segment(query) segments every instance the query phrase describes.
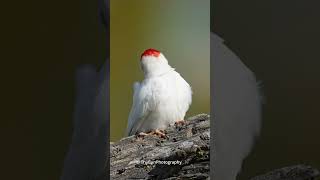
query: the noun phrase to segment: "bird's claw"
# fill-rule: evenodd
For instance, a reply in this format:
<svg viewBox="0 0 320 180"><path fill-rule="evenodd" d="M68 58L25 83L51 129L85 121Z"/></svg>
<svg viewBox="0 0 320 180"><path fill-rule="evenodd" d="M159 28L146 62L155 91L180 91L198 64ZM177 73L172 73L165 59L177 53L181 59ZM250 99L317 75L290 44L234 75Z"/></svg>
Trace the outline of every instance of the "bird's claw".
<svg viewBox="0 0 320 180"><path fill-rule="evenodd" d="M179 120L175 122L175 126L181 126L186 124L185 120Z"/></svg>
<svg viewBox="0 0 320 180"><path fill-rule="evenodd" d="M152 134L150 135L155 135L161 138L165 138L163 139L167 138L166 134L165 134L164 130L160 130L156 129L156 130L149 132Z"/></svg>
<svg viewBox="0 0 320 180"><path fill-rule="evenodd" d="M141 132L138 134L137 135L138 138L143 138L148 135L155 135L161 138L165 138L166 139L167 137L164 130L160 130L156 129L157 130L153 130L147 133L143 132Z"/></svg>
<svg viewBox="0 0 320 180"><path fill-rule="evenodd" d="M137 136L139 139L139 137L142 138L148 135L147 133L141 132L135 136Z"/></svg>

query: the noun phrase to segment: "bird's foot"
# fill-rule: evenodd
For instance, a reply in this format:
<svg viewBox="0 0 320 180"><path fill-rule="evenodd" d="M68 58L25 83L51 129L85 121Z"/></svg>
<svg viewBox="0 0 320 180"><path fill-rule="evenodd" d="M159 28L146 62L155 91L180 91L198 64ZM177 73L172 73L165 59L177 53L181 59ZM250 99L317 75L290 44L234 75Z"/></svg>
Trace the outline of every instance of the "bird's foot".
<svg viewBox="0 0 320 180"><path fill-rule="evenodd" d="M148 135L149 135L149 134L142 132L138 133L136 136L139 138L143 138Z"/></svg>
<svg viewBox="0 0 320 180"><path fill-rule="evenodd" d="M146 136L151 135L155 135L161 138L167 138L167 137L164 130L154 129L156 130L153 130L147 133L143 132L141 132L136 136L139 138L144 138Z"/></svg>
<svg viewBox="0 0 320 180"><path fill-rule="evenodd" d="M179 120L175 122L175 126L181 126L186 124L185 120Z"/></svg>
<svg viewBox="0 0 320 180"><path fill-rule="evenodd" d="M164 130L159 130L157 129L150 132L151 135L155 135L161 138L167 138L167 137Z"/></svg>

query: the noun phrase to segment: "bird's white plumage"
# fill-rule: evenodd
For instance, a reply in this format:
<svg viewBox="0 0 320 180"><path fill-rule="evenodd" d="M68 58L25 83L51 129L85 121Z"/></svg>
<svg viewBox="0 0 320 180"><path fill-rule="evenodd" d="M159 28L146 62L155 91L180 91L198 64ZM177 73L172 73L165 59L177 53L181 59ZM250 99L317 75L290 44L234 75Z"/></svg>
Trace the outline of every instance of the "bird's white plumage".
<svg viewBox="0 0 320 180"><path fill-rule="evenodd" d="M259 93L259 88L254 75L241 61L232 51L225 46L222 39L215 34L211 34L211 40L212 44L211 49L211 55L213 67L213 78L212 82L213 94L213 101L214 136L213 140L215 141L212 159L213 161L214 174L213 179L224 180L235 180L237 175L241 171L242 162L249 153L252 147L255 137L259 134L261 119L261 101Z"/></svg>
<svg viewBox="0 0 320 180"><path fill-rule="evenodd" d="M178 72L169 65L163 54L160 54L159 57L151 56L143 56L141 60L141 65L145 78L141 83L138 82L134 83L133 104L128 119L127 134L132 135L138 132L145 132L157 129L164 129L172 123L179 120L183 120L192 100L192 93L190 85L184 80Z"/></svg>

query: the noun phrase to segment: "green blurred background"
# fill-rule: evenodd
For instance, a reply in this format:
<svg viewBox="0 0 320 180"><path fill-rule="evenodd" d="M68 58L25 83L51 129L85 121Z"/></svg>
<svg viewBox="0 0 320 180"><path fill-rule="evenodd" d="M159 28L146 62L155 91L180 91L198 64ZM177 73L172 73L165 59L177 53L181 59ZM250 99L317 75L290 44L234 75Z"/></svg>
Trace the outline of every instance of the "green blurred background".
<svg viewBox="0 0 320 180"><path fill-rule="evenodd" d="M154 48L159 50L165 55L168 60L170 65L175 68L186 80L192 86L193 92L193 102L186 116L202 113L210 113L210 41L209 37L210 27L210 0L197 1L193 0L141 0L137 1L127 0L111 0L110 5L111 13L110 18L111 22L110 37L111 68L110 83L110 112L111 118L110 127L110 141L115 141L124 136L127 124L127 120L132 104L133 82L143 80L143 74L140 68L140 55L145 49Z"/></svg>

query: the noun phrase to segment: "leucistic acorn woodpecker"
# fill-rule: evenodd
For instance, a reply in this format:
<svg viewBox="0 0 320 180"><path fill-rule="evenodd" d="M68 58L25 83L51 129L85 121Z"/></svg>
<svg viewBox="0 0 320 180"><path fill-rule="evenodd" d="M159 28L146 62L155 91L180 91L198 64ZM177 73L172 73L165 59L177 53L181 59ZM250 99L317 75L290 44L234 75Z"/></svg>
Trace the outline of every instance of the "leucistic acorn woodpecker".
<svg viewBox="0 0 320 180"><path fill-rule="evenodd" d="M167 59L160 51L153 49L146 49L141 57L140 64L144 74L144 80L141 82L135 82L134 85L133 101L131 110L128 119L127 134L132 135L139 133L151 132L162 137L166 135L162 131L175 122L183 122L185 115L192 101L192 94L191 87L175 69L170 66Z"/></svg>

